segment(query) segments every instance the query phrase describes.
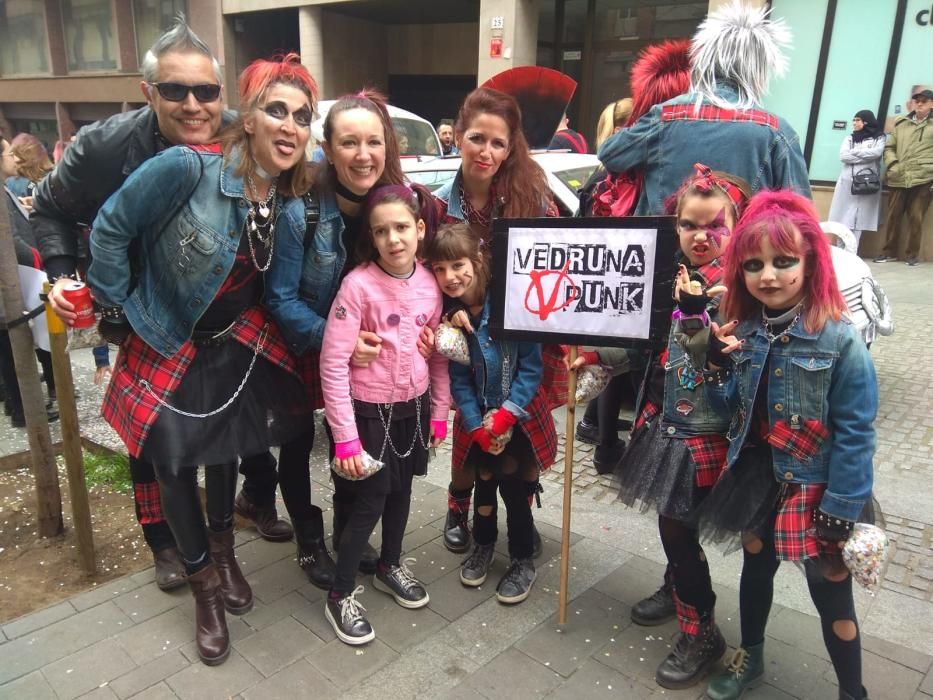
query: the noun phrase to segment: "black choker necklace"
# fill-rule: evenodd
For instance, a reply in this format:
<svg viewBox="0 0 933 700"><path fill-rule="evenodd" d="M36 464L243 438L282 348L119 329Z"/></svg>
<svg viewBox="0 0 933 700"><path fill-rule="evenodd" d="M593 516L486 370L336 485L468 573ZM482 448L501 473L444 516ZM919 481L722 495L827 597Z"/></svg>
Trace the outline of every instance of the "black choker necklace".
<svg viewBox="0 0 933 700"><path fill-rule="evenodd" d="M364 202L368 194L368 192L362 195L356 194L343 185L339 180L337 180L335 189L337 194L351 202L359 204Z"/></svg>

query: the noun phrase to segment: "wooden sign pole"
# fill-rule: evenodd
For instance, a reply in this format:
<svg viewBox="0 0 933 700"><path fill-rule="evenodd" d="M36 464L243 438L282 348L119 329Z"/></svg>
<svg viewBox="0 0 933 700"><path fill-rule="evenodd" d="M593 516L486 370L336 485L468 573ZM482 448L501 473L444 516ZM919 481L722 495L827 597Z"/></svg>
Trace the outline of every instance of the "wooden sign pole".
<svg viewBox="0 0 933 700"><path fill-rule="evenodd" d="M52 310L50 302L46 302L46 316L49 334L50 348L58 398L64 458L66 464L74 527L77 535L79 556L83 570L88 574L96 573L95 555L89 501L84 471L83 456L71 364L67 349L67 327ZM43 289L47 295L51 286L46 282Z"/></svg>
<svg viewBox="0 0 933 700"><path fill-rule="evenodd" d="M570 534L574 449L575 421L577 370L570 370L569 375L566 414L564 468L564 480L562 526L560 581L559 602L559 624L566 624L569 580ZM570 345L568 362L572 366L577 357L577 346Z"/></svg>

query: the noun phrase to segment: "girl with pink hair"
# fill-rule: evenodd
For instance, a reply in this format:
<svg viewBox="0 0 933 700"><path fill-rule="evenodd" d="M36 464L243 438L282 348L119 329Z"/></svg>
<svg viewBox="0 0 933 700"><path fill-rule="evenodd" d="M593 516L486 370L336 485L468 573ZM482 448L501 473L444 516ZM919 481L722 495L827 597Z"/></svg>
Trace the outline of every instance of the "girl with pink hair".
<svg viewBox="0 0 933 700"><path fill-rule="evenodd" d="M700 510L701 527L711 534L741 533L744 561L740 587L741 643L726 671L711 680L706 694L714 700L737 698L764 679L764 634L773 595L773 578L781 561L800 561L821 620L823 637L838 680L841 699L866 698L861 682L861 647L850 576L840 552L856 521L870 518L875 438L873 424L879 400L874 367L862 339L842 314L846 304L838 290L828 245L811 201L790 191L765 191L752 198L733 235L723 280L728 289L720 307L720 317L733 320L713 328L704 380L709 401L721 414L732 416L725 470Z"/></svg>

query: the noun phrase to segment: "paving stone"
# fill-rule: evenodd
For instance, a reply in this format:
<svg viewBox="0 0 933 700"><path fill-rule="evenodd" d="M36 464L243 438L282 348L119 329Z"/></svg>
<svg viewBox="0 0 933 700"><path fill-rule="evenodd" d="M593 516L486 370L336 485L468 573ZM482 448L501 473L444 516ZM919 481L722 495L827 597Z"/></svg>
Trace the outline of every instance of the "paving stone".
<svg viewBox="0 0 933 700"><path fill-rule="evenodd" d="M27 698L31 700L57 700L57 696L43 675L40 671L35 671L13 681L0 686L0 700L22 700Z"/></svg>
<svg viewBox="0 0 933 700"><path fill-rule="evenodd" d="M481 587L466 587L461 583L459 567L431 583L431 601L428 607L449 621L454 621L495 595L495 589L496 583L505 571L505 565L500 561L494 563L487 581Z"/></svg>
<svg viewBox="0 0 933 700"><path fill-rule="evenodd" d="M70 700L92 690L102 684L113 680L138 667L113 638L104 640L66 657L45 667L42 672L61 700Z"/></svg>
<svg viewBox="0 0 933 700"><path fill-rule="evenodd" d="M361 681L400 657L398 653L383 642L378 637L368 644L355 647L346 644L335 638L305 658L308 662L335 687L344 690L354 687ZM392 692L399 697L404 697L397 689L387 683L383 689L392 688Z"/></svg>
<svg viewBox="0 0 933 700"><path fill-rule="evenodd" d="M451 572L459 570L466 553L457 554L449 551L442 543L440 538L435 536L432 540L415 548L407 549L405 556L415 557L418 562L411 568L421 582L430 584Z"/></svg>
<svg viewBox="0 0 933 700"><path fill-rule="evenodd" d="M898 700L909 697L919 690L923 679L923 674L906 668L902 665L869 652L863 650L862 656L863 674L863 682L872 700ZM824 674L824 678L835 686L837 682L834 670L830 666Z"/></svg>
<svg viewBox="0 0 933 700"><path fill-rule="evenodd" d="M77 611L83 611L107 601L112 600L129 591L136 589L141 585L131 577L124 577L98 587L92 590L74 597L69 601Z"/></svg>
<svg viewBox="0 0 933 700"><path fill-rule="evenodd" d="M129 672L117 678L110 683L110 687L121 699L130 697L159 683L166 678L190 664L179 651L171 651L160 656L152 661Z"/></svg>
<svg viewBox="0 0 933 700"><path fill-rule="evenodd" d="M828 662L806 651L780 641L771 639L766 645L764 658L766 682L795 697L804 698L814 697L812 694L820 679L826 677L826 671L832 668Z"/></svg>
<svg viewBox="0 0 933 700"><path fill-rule="evenodd" d="M296 591L294 591L268 604L258 600L254 599L254 607L250 612L239 618L255 630L261 630L270 625L290 616L292 611L309 602Z"/></svg>
<svg viewBox="0 0 933 700"><path fill-rule="evenodd" d="M512 648L507 650L471 675L450 694L448 698L455 697L457 692L464 691L463 698L480 696L491 699L504 698L511 700L529 700L546 695L564 681L562 676L516 649Z"/></svg>
<svg viewBox="0 0 933 700"><path fill-rule="evenodd" d="M829 655L826 650L822 635L822 630L819 618L786 608L777 611L773 610L769 618L766 631L768 639L775 639L818 657L829 662ZM766 644L766 655L769 650L769 644Z"/></svg>
<svg viewBox="0 0 933 700"><path fill-rule="evenodd" d="M367 610L366 615L379 639L396 651L401 652L415 645L446 626L448 621L428 606L424 608L413 610L404 608L397 604L391 596L371 589L374 595L365 600ZM432 585L428 585L427 590L432 602L436 594Z"/></svg>
<svg viewBox="0 0 933 700"><path fill-rule="evenodd" d="M931 664L920 686L919 690L923 692L928 694L933 695L933 664Z"/></svg>
<svg viewBox="0 0 933 700"><path fill-rule="evenodd" d="M403 556L418 556L412 553L424 545L433 541L441 542L441 537L442 531L435 526L436 519L425 523L408 530L403 538L402 547ZM372 542L377 543L381 541L381 537L375 537Z"/></svg>
<svg viewBox="0 0 933 700"><path fill-rule="evenodd" d="M226 618L230 642L232 646L238 642L246 639L256 632L239 618L228 614ZM193 640L180 647L180 653L191 663L201 663L198 654L196 642L197 641ZM192 629L194 626L194 619L192 616L191 621Z"/></svg>
<svg viewBox="0 0 933 700"><path fill-rule="evenodd" d="M195 627L190 618L179 608L175 608L120 633L115 639L137 665L142 665L165 653L178 649L194 639Z"/></svg>
<svg viewBox="0 0 933 700"><path fill-rule="evenodd" d="M96 688L88 693L80 696L80 700L116 700L118 696L113 691L109 686L103 684L103 686Z"/></svg>
<svg viewBox="0 0 933 700"><path fill-rule="evenodd" d="M593 588L598 591L615 598L630 607L634 606L640 600L653 594L663 582L664 567L638 556L629 559L607 576L595 584Z"/></svg>
<svg viewBox="0 0 933 700"><path fill-rule="evenodd" d="M289 557L277 561L251 573L245 576L252 589L254 597L267 604L272 602L291 592L303 587L307 584L307 577L297 564L293 557Z"/></svg>
<svg viewBox="0 0 933 700"><path fill-rule="evenodd" d="M21 617L2 626L3 633L7 639L14 639L75 614L76 610L68 600Z"/></svg>
<svg viewBox="0 0 933 700"><path fill-rule="evenodd" d="M296 554L294 542L269 542L258 537L242 545L235 547L235 555L242 572L247 576L276 562L288 558L293 561Z"/></svg>
<svg viewBox="0 0 933 700"><path fill-rule="evenodd" d="M631 679L652 690L657 688L654 680L657 667L671 651L673 640L678 631L677 623L673 621L656 627L647 628L634 625L627 618L619 623L619 627L593 658Z"/></svg>
<svg viewBox="0 0 933 700"><path fill-rule="evenodd" d="M862 634L862 648L884 658L925 674L930 666L931 659L930 655L880 638L875 636Z"/></svg>
<svg viewBox="0 0 933 700"><path fill-rule="evenodd" d="M323 598L319 600L303 604L292 610L291 617L299 622L307 628L319 638L325 642L337 639L330 624L324 617L324 603Z"/></svg>
<svg viewBox="0 0 933 700"><path fill-rule="evenodd" d="M164 681L177 697L183 700L225 700L259 683L263 679L262 675L240 656L234 648L224 663L218 666L207 666L201 663L196 663L169 677Z"/></svg>
<svg viewBox="0 0 933 700"><path fill-rule="evenodd" d="M341 698L341 691L325 677L306 659L303 658L280 670L271 677L246 690L241 694L244 700L272 700L278 698L313 698L317 700L327 700Z"/></svg>
<svg viewBox="0 0 933 700"><path fill-rule="evenodd" d="M568 676L591 656L596 654L618 631L618 626L613 621L617 619L620 602L596 591L589 590L568 604L568 624L558 625L558 614L553 615L531 632L516 643L515 648L561 675Z"/></svg>
<svg viewBox="0 0 933 700"><path fill-rule="evenodd" d="M154 585L147 585L122 594L114 599L114 603L130 617L137 624L192 600L192 596L187 586L169 591L163 591Z"/></svg>
<svg viewBox="0 0 933 700"><path fill-rule="evenodd" d="M618 671L590 658L566 680L547 697L556 700L581 700L581 698L606 698L610 700L621 698L636 700L655 697L654 691L624 675ZM685 697L699 697L699 692Z"/></svg>
<svg viewBox="0 0 933 700"><path fill-rule="evenodd" d="M0 646L0 684L24 675L119 632L134 627L128 617L110 601L72 616Z"/></svg>
<svg viewBox="0 0 933 700"><path fill-rule="evenodd" d="M255 668L267 678L280 669L324 646L323 642L305 627L290 616L273 624L241 641L234 643L234 648Z"/></svg>

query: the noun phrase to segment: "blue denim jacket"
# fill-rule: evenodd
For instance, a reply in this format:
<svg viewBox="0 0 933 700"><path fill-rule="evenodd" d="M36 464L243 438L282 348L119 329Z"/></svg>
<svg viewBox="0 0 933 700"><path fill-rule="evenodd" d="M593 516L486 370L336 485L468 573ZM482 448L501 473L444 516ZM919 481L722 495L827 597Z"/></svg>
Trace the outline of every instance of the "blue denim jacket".
<svg viewBox="0 0 933 700"><path fill-rule="evenodd" d="M756 192L762 189L791 188L809 197L810 189L807 168L800 149L797 135L786 121L763 112L766 117L776 119L777 128L751 121L729 121L707 118L666 119L661 117L665 107L676 105L694 105L698 94L688 92L653 108L633 125L609 137L598 150L599 159L610 172L623 172L636 167L644 172L644 184L635 213L639 215L657 215L665 212L664 200L678 189L684 180L693 173L695 162L744 178ZM716 92L729 102L737 99L734 88L724 84ZM702 107L713 107L709 103L703 102Z"/></svg>
<svg viewBox="0 0 933 700"><path fill-rule="evenodd" d="M320 214L309 246L305 246L305 227L291 231L278 239L271 266L266 276L266 305L279 325L284 336L294 353L302 354L311 349L319 350L322 344L326 319L338 289L341 273L348 257L343 245L344 224L334 193L326 190L316 193Z"/></svg>
<svg viewBox="0 0 933 700"><path fill-rule="evenodd" d="M236 151L227 162L220 154L200 152L183 146L170 148L142 164L104 204L95 220L91 240L92 260L87 277L96 299L103 305L121 307L130 325L145 342L165 357L172 357L186 341L232 269L248 209L243 179L233 174L240 159ZM275 229L276 248L283 238L304 234L304 210L301 199L293 198L282 201ZM133 286L130 245L137 243L141 268Z"/></svg>
<svg viewBox="0 0 933 700"><path fill-rule="evenodd" d="M495 340L490 338L488 326L490 303L488 298L478 324L474 324L474 333L467 334L471 363L470 368L455 362L448 363L452 396L461 413L465 429L470 432L481 426L484 412L501 406L521 420L527 419L529 415L525 409L531 402L539 388L543 369L541 344L536 343Z"/></svg>
<svg viewBox="0 0 933 700"><path fill-rule="evenodd" d="M806 427L807 421L818 420L830 433L814 450L772 447L774 476L779 483L826 483L827 488L820 507L825 513L855 522L872 493L875 440L874 422L878 404L878 389L874 366L863 341L848 321L829 321L820 333L808 333L800 321L771 345L761 321L742 321L735 334L746 341L744 347L732 353L733 369L722 382L706 381L708 396L717 408L733 418L727 436L730 441L726 469L733 466L748 436L763 372L767 371L768 423L772 434L780 422L793 433Z"/></svg>

